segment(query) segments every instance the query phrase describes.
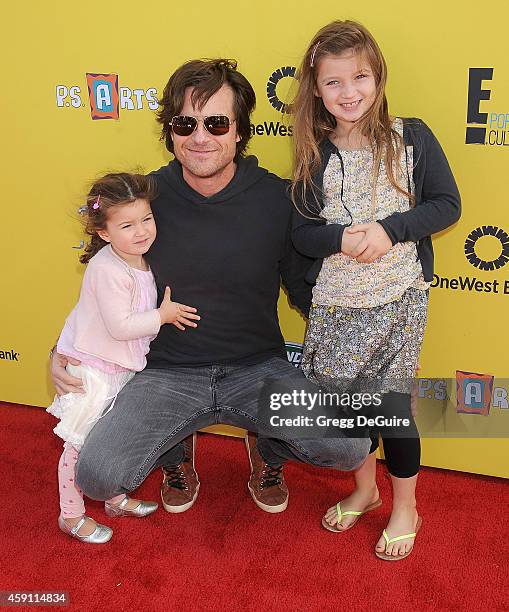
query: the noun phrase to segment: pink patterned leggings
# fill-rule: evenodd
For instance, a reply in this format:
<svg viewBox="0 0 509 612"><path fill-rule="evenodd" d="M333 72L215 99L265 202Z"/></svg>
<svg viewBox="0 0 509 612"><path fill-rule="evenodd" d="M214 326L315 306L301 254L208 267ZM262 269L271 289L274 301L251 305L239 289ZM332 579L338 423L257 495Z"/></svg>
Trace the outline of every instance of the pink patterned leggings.
<svg viewBox="0 0 509 612"><path fill-rule="evenodd" d="M82 491L75 482L75 468L79 453L70 442L64 442L64 449L58 464L58 476L61 514L63 518L76 518L85 515L85 508ZM120 502L126 495L122 494L107 500L109 503L116 504Z"/></svg>

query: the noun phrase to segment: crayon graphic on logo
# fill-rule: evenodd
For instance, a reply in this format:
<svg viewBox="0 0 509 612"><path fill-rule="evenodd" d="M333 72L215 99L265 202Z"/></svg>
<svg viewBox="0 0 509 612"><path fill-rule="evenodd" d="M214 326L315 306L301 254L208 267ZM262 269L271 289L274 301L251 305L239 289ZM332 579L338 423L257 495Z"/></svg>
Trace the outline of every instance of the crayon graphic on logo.
<svg viewBox="0 0 509 612"><path fill-rule="evenodd" d="M105 74L87 73L86 76L90 103L91 111L91 116L93 120L102 119L119 119L119 105L118 74Z"/></svg>
<svg viewBox="0 0 509 612"><path fill-rule="evenodd" d="M459 371L456 371L456 383L457 413L478 414L488 416L492 397L494 376L490 375Z"/></svg>

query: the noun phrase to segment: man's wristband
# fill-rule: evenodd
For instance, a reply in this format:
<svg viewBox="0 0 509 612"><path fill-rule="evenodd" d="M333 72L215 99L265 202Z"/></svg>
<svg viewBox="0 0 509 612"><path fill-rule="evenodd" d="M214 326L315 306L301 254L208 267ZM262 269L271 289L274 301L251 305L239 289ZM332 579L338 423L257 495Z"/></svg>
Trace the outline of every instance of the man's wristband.
<svg viewBox="0 0 509 612"><path fill-rule="evenodd" d="M56 343L51 349L49 352L49 359L51 360L55 351L57 347Z"/></svg>

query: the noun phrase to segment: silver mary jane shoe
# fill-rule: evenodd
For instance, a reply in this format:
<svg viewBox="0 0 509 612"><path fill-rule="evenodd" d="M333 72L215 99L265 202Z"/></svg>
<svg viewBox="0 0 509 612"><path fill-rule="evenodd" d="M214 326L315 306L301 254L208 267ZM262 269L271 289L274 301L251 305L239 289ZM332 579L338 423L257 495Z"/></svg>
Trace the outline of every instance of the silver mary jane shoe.
<svg viewBox="0 0 509 612"><path fill-rule="evenodd" d="M107 526L97 523L94 531L89 535L84 536L79 534L78 532L88 517L83 516L74 527L69 527L61 515L58 518L58 525L61 530L62 531L71 537L89 544L103 544L109 541L113 534L113 530Z"/></svg>
<svg viewBox="0 0 509 612"><path fill-rule="evenodd" d="M105 511L107 515L112 517L127 516L142 517L147 516L156 511L159 503L147 501L141 501L134 509L126 509L125 507L130 499L127 495L118 505L112 505L105 501Z"/></svg>

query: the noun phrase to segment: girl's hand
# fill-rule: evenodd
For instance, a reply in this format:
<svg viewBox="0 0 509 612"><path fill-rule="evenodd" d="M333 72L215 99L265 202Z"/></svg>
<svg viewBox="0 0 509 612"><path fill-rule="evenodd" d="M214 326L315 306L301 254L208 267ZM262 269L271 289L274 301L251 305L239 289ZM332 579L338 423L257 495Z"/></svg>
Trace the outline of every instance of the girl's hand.
<svg viewBox="0 0 509 612"><path fill-rule="evenodd" d="M78 365L81 363L79 360L72 358L53 352L50 362L50 375L54 386L58 395L63 395L69 393L85 393L81 379L71 376L65 369L67 364Z"/></svg>
<svg viewBox="0 0 509 612"><path fill-rule="evenodd" d="M164 296L161 305L158 310L161 318L161 324L173 324L180 330L185 331L184 325L196 328L197 324L192 321L196 320L200 320L200 316L196 315L197 309L189 306L171 301L171 289L166 287Z"/></svg>
<svg viewBox="0 0 509 612"><path fill-rule="evenodd" d="M344 232L354 236L360 233L364 233L366 246L360 254L354 258L360 263L371 263L388 252L393 247L392 242L382 226L376 222L366 224L361 224L347 228ZM362 242L359 246L365 246Z"/></svg>
<svg viewBox="0 0 509 612"><path fill-rule="evenodd" d="M364 232L360 232L353 234L347 231L351 228L346 228L343 234L341 246L341 253L354 259L359 255L366 249L367 245Z"/></svg>

